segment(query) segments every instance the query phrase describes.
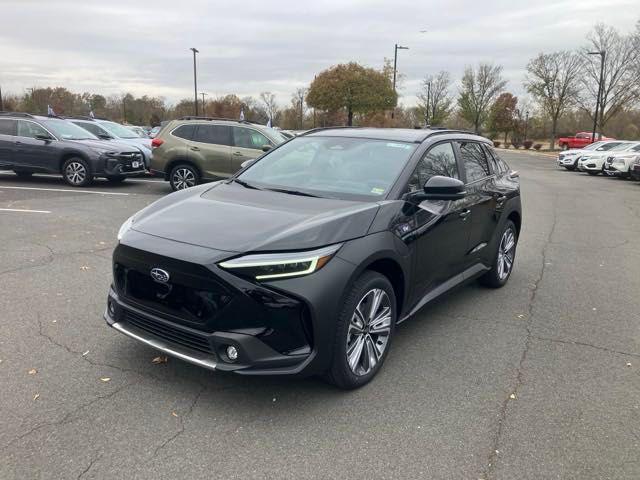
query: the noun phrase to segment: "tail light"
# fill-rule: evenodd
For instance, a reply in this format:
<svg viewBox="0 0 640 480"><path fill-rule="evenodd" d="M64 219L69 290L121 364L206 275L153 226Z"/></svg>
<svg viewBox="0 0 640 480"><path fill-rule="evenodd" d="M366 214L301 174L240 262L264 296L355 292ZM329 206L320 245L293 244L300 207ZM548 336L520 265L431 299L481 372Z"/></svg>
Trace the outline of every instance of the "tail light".
<svg viewBox="0 0 640 480"><path fill-rule="evenodd" d="M162 145L165 142L161 139L156 137L157 138L152 139L152 140L151 144L152 148L156 148Z"/></svg>

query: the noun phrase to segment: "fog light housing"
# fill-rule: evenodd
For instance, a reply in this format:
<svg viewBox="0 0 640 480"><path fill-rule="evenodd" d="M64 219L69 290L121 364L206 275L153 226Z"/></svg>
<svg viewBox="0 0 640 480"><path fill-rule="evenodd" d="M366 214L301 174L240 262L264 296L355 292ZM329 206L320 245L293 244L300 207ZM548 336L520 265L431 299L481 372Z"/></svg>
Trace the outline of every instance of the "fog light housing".
<svg viewBox="0 0 640 480"><path fill-rule="evenodd" d="M231 346L227 346L226 351L227 356L231 362L233 362L237 360L238 356L238 352L236 348L236 347L229 345Z"/></svg>
<svg viewBox="0 0 640 480"><path fill-rule="evenodd" d="M108 301L108 311L109 315L113 318L115 318L115 307L112 301Z"/></svg>

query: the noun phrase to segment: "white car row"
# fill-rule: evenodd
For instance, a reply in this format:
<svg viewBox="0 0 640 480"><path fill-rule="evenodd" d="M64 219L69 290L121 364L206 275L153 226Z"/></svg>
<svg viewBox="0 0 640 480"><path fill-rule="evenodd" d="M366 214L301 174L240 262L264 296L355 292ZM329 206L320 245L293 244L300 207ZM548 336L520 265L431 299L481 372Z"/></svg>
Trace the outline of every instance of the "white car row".
<svg viewBox="0 0 640 480"><path fill-rule="evenodd" d="M612 176L631 177L635 164L640 163L640 141L607 140L593 143L581 149L565 150L558 155L558 165L572 171L576 170L586 172L591 175L597 175L601 173Z"/></svg>

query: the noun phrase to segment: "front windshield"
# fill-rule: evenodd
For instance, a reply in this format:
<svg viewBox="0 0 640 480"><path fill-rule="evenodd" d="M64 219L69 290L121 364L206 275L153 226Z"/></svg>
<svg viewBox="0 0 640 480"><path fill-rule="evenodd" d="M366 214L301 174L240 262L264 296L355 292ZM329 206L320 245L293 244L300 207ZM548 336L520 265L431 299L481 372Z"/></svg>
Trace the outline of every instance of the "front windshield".
<svg viewBox="0 0 640 480"><path fill-rule="evenodd" d="M50 118L42 122L59 138L67 140L99 139L96 136L84 129L79 127L71 122L66 120Z"/></svg>
<svg viewBox="0 0 640 480"><path fill-rule="evenodd" d="M610 151L619 150L627 146L627 144L620 142L610 142L600 146L595 150L598 151Z"/></svg>
<svg viewBox="0 0 640 480"><path fill-rule="evenodd" d="M294 138L284 145L274 150L241 174L238 178L250 185L267 189L281 189L307 193L323 197L350 199L381 200L388 193L401 171L416 148L418 144L359 138L329 137L319 136L304 136Z"/></svg>
<svg viewBox="0 0 640 480"><path fill-rule="evenodd" d="M118 138L131 139L139 138L138 135L128 128L114 122L104 121L99 124L109 132L109 133Z"/></svg>

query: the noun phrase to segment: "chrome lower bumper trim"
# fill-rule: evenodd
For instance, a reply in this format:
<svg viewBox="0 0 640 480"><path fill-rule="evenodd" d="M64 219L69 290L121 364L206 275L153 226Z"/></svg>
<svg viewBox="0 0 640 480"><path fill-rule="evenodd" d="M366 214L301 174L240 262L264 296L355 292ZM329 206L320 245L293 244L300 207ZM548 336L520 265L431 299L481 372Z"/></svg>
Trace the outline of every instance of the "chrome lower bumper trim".
<svg viewBox="0 0 640 480"><path fill-rule="evenodd" d="M169 346L161 340L146 338L119 323L113 323L111 326L120 332L130 337L151 347L173 356L194 364L211 370L215 370L217 366L217 362L209 359L196 357L190 354L184 353L174 348Z"/></svg>

